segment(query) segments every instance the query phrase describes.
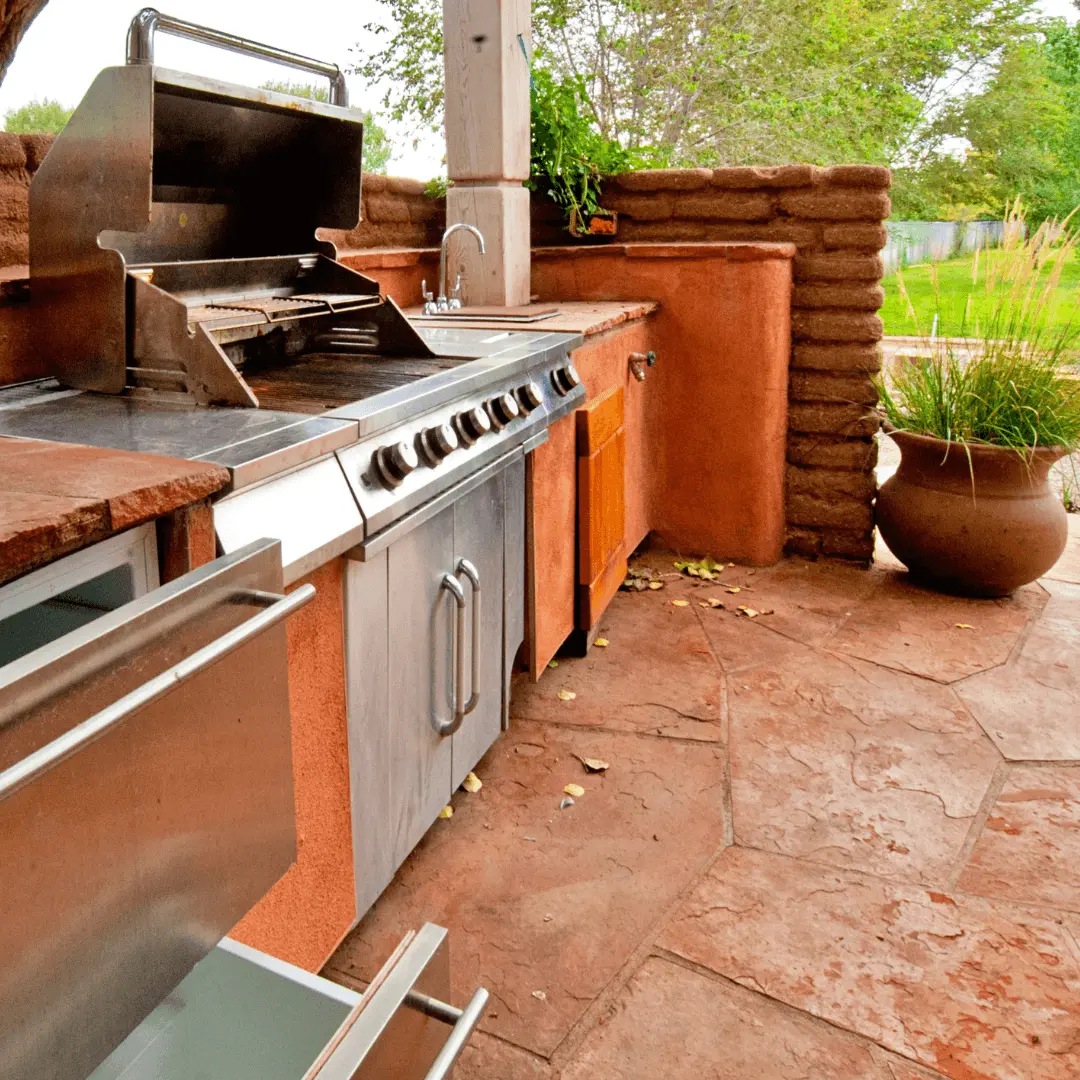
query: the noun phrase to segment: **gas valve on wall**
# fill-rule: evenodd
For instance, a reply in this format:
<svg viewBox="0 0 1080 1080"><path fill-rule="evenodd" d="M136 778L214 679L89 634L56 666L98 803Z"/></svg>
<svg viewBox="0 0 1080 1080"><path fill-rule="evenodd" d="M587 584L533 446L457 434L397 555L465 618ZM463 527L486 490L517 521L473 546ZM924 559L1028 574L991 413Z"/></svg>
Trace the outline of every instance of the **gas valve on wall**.
<svg viewBox="0 0 1080 1080"><path fill-rule="evenodd" d="M646 367L653 367L656 363L656 352L651 350L647 353L642 353L634 352L629 355L629 367L632 374L635 379L640 382L644 382L646 377Z"/></svg>

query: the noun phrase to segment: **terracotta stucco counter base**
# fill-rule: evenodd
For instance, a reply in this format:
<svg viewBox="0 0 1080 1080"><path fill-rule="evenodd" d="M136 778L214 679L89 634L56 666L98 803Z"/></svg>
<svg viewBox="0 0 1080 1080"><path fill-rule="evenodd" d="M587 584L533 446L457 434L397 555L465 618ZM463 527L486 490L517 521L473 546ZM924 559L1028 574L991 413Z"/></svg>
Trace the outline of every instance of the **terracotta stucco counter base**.
<svg viewBox="0 0 1080 1080"><path fill-rule="evenodd" d="M628 244L535 250L532 285L540 303L556 303L568 295L584 301L606 301L628 296L645 296L659 301L659 309L650 321L649 342L659 357L646 382L650 473L646 484L649 526L674 550L711 554L758 565L772 564L781 556L785 538L784 490L793 245L787 243Z"/></svg>

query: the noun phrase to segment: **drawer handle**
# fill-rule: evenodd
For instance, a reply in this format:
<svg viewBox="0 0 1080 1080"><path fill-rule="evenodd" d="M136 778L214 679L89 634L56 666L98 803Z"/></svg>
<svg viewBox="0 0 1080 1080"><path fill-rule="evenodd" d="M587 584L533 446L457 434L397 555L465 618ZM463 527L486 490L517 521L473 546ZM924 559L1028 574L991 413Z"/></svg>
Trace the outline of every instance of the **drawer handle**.
<svg viewBox="0 0 1080 1080"><path fill-rule="evenodd" d="M285 596L256 590L243 590L233 597L233 601L265 605L264 610L140 686L0 773L0 799L4 799L97 740L134 713L162 697L179 684L191 678L307 604L315 595L315 587L306 583Z"/></svg>
<svg viewBox="0 0 1080 1080"><path fill-rule="evenodd" d="M479 701L480 693L481 620L481 585L479 573L474 565L469 560L461 558L457 566L457 574L464 574L472 586L473 600L471 648L471 693L463 711L466 716L474 711Z"/></svg>
<svg viewBox="0 0 1080 1080"><path fill-rule="evenodd" d="M425 1080L445 1080L459 1057L486 1009L489 998L488 990L478 987L465 1009L460 1010L446 1003L415 991L410 992L405 1000L408 1005L428 1016L454 1026L450 1034L426 1075Z"/></svg>
<svg viewBox="0 0 1080 1080"><path fill-rule="evenodd" d="M439 588L449 591L456 605L454 643L454 677L452 691L453 718L448 721L434 714L431 721L436 733L443 738L453 735L460 727L466 714L463 705L465 653L465 617L466 599L461 585L454 574L444 573Z"/></svg>

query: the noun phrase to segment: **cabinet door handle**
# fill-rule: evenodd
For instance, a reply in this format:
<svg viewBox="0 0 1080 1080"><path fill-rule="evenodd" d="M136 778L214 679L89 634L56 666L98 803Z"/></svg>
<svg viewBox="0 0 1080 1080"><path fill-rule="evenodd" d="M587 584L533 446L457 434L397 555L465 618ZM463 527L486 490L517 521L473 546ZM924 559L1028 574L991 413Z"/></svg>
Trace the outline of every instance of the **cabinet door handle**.
<svg viewBox="0 0 1080 1080"><path fill-rule="evenodd" d="M460 558L457 565L457 574L464 574L471 584L473 596L471 655L471 693L463 711L466 716L474 710L479 702L480 692L481 619L481 584L478 570L468 559Z"/></svg>
<svg viewBox="0 0 1080 1080"><path fill-rule="evenodd" d="M460 728L466 713L462 705L464 690L465 622L465 594L455 575L445 572L440 583L440 588L449 591L456 605L454 641L454 676L452 690L452 703L453 715L450 720L445 720L436 715L431 718L432 726L438 735L445 738L453 734Z"/></svg>

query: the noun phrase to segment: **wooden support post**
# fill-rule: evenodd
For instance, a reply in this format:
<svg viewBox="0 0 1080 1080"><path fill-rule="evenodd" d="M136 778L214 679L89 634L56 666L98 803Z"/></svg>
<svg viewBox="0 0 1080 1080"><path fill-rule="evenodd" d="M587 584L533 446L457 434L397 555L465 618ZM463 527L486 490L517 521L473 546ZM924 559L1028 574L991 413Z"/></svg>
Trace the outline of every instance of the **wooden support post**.
<svg viewBox="0 0 1080 1080"><path fill-rule="evenodd" d="M530 0L444 0L445 107L448 175L452 183L448 196L447 223L471 223L484 233L488 253L481 258L467 234L452 239L448 273L450 287L459 269L463 270L465 303L514 306L528 303L530 287L530 227L528 191L521 186L529 172L530 119L528 59L531 55Z"/></svg>

